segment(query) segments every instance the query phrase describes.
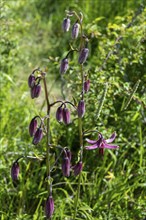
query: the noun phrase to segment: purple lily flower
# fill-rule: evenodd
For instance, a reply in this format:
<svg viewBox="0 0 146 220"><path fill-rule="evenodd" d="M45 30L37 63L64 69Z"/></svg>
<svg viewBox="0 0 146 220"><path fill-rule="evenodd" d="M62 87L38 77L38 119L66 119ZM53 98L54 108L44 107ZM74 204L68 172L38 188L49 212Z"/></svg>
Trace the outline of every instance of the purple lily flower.
<svg viewBox="0 0 146 220"><path fill-rule="evenodd" d="M99 133L99 137L98 140L94 140L86 139L86 141L90 144L91 144L90 146L86 146L85 149L89 150L98 149L96 148L105 149L103 148L112 149L116 149L120 147L116 145L111 145L108 143L112 143L116 137L116 132L114 132L111 136L110 138L105 140L102 135L102 134Z"/></svg>

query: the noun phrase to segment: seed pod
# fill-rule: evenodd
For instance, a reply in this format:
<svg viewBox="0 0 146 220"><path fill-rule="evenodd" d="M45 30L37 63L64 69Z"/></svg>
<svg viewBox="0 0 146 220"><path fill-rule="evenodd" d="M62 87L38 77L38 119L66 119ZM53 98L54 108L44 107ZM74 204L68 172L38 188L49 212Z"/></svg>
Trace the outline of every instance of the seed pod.
<svg viewBox="0 0 146 220"><path fill-rule="evenodd" d="M83 64L86 60L88 56L89 52L89 49L87 48L82 48L80 52L79 58L78 61L80 64Z"/></svg>
<svg viewBox="0 0 146 220"><path fill-rule="evenodd" d="M29 127L29 133L31 137L34 136L34 135L36 131L37 125L37 120L35 116L31 121Z"/></svg>
<svg viewBox="0 0 146 220"><path fill-rule="evenodd" d="M43 137L43 132L42 128L39 127L35 133L34 135L33 142L31 142L35 145L39 143Z"/></svg>
<svg viewBox="0 0 146 220"><path fill-rule="evenodd" d="M39 84L35 85L33 85L35 86L31 88L31 98L33 99L39 97L41 90L41 85Z"/></svg>
<svg viewBox="0 0 146 220"><path fill-rule="evenodd" d="M28 85L31 89L35 84L35 76L32 74L31 74L28 79Z"/></svg>
<svg viewBox="0 0 146 220"><path fill-rule="evenodd" d="M54 201L51 195L47 198L45 206L45 213L47 218L50 218L52 215L54 211Z"/></svg>
<svg viewBox="0 0 146 220"><path fill-rule="evenodd" d="M86 94L89 90L90 86L90 80L86 80L84 83L84 91Z"/></svg>
<svg viewBox="0 0 146 220"><path fill-rule="evenodd" d="M69 18L65 18L63 21L62 28L64 32L68 32L70 27L70 19Z"/></svg>
<svg viewBox="0 0 146 220"><path fill-rule="evenodd" d="M85 112L85 105L84 100L80 100L78 104L77 111L79 119L80 118L82 118L84 116Z"/></svg>
<svg viewBox="0 0 146 220"><path fill-rule="evenodd" d="M69 177L70 175L70 160L66 155L63 159L62 166L62 171L64 176Z"/></svg>
<svg viewBox="0 0 146 220"><path fill-rule="evenodd" d="M61 61L60 70L61 75L62 74L66 73L66 71L67 71L69 67L68 60L69 59L65 58Z"/></svg>
<svg viewBox="0 0 146 220"><path fill-rule="evenodd" d="M60 105L60 108L59 106L56 112L56 118L58 122L61 122L63 118L63 109Z"/></svg>
<svg viewBox="0 0 146 220"><path fill-rule="evenodd" d="M11 168L11 175L12 179L14 182L18 180L19 170L20 172L19 163L18 162L14 162Z"/></svg>
<svg viewBox="0 0 146 220"><path fill-rule="evenodd" d="M70 113L68 109L66 108L64 108L63 111L63 121L66 125L69 124L70 124Z"/></svg>
<svg viewBox="0 0 146 220"><path fill-rule="evenodd" d="M80 27L79 23L75 23L72 28L72 38L75 39L78 37L79 31L79 27Z"/></svg>
<svg viewBox="0 0 146 220"><path fill-rule="evenodd" d="M76 176L79 175L82 170L83 164L82 166L82 161L79 161L76 165L72 167L72 168L74 172L75 177Z"/></svg>

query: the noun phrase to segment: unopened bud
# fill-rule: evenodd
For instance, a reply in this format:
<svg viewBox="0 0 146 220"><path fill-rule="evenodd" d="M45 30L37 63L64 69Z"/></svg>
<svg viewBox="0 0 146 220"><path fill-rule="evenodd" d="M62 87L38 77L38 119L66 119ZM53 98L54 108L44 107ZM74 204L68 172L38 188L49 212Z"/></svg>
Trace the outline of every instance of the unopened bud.
<svg viewBox="0 0 146 220"><path fill-rule="evenodd" d="M32 74L31 74L28 79L28 85L31 89L35 84L35 76Z"/></svg>
<svg viewBox="0 0 146 220"><path fill-rule="evenodd" d="M86 60L88 56L89 52L89 49L87 48L82 48L82 51L81 49L78 61L80 64L83 64Z"/></svg>
<svg viewBox="0 0 146 220"><path fill-rule="evenodd" d="M37 126L37 119L35 118L33 118L30 123L29 128L29 133L31 137L35 134Z"/></svg>
<svg viewBox="0 0 146 220"><path fill-rule="evenodd" d="M43 137L43 132L42 128L39 127L35 133L34 135L33 142L31 142L35 145L39 143Z"/></svg>
<svg viewBox="0 0 146 220"><path fill-rule="evenodd" d="M90 86L90 80L86 80L84 83L84 91L86 94L89 90Z"/></svg>
<svg viewBox="0 0 146 220"><path fill-rule="evenodd" d="M82 170L83 164L82 166L82 161L79 161L76 165L72 167L72 168L74 172L75 177L76 176L79 175Z"/></svg>
<svg viewBox="0 0 146 220"><path fill-rule="evenodd" d="M75 23L72 28L72 38L75 39L78 37L79 31L79 27L80 27L79 23Z"/></svg>
<svg viewBox="0 0 146 220"><path fill-rule="evenodd" d="M60 105L60 108L59 106L56 112L56 118L58 122L61 122L63 117L63 109Z"/></svg>
<svg viewBox="0 0 146 220"><path fill-rule="evenodd" d="M52 215L54 211L54 201L52 197L53 196L49 196L46 201L45 208L45 213L47 218L50 218Z"/></svg>
<svg viewBox="0 0 146 220"><path fill-rule="evenodd" d="M69 124L70 124L70 113L68 109L66 108L64 108L63 111L63 121L66 125Z"/></svg>
<svg viewBox="0 0 146 220"><path fill-rule="evenodd" d="M68 60L69 59L65 58L61 61L60 70L61 75L62 74L67 72L65 71L67 71L69 67Z"/></svg>
<svg viewBox="0 0 146 220"><path fill-rule="evenodd" d="M62 169L63 175L67 177L70 176L70 160L67 156L63 158L62 167Z"/></svg>
<svg viewBox="0 0 146 220"><path fill-rule="evenodd" d="M39 84L35 85L31 88L31 98L33 99L39 97L41 90L41 85Z"/></svg>
<svg viewBox="0 0 146 220"><path fill-rule="evenodd" d="M77 111L79 119L80 118L82 118L84 116L85 112L85 104L84 100L80 100L78 104Z"/></svg>
<svg viewBox="0 0 146 220"><path fill-rule="evenodd" d="M70 19L69 18L65 18L63 21L62 28L64 32L68 32L70 27Z"/></svg>
<svg viewBox="0 0 146 220"><path fill-rule="evenodd" d="M14 162L11 169L11 176L13 181L17 181L18 180L19 170L20 172L19 163L18 162Z"/></svg>
<svg viewBox="0 0 146 220"><path fill-rule="evenodd" d="M68 148L66 151L67 156L71 162L71 155L72 157L71 152Z"/></svg>

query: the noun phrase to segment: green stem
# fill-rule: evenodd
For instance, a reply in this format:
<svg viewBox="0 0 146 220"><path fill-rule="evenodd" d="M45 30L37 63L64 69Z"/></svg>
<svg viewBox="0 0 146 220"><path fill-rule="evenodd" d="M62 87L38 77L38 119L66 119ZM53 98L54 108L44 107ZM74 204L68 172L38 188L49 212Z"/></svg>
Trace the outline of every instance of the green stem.
<svg viewBox="0 0 146 220"><path fill-rule="evenodd" d="M48 115L47 120L47 134L46 149L46 161L47 173L47 177L50 178L50 104L48 96L48 92L46 83L46 79L44 76L43 81L44 85L45 95L47 106L47 117ZM50 181L48 181L48 191L50 191Z"/></svg>

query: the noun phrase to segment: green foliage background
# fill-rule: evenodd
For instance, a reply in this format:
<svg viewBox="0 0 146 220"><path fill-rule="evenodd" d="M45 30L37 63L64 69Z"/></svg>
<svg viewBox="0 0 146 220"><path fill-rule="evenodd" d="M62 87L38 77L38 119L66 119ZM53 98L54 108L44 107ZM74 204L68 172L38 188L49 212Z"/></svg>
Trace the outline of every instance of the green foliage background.
<svg viewBox="0 0 146 220"><path fill-rule="evenodd" d="M10 175L10 170L12 162L22 155L44 155L45 150L44 141L38 146L34 147L28 133L28 126L32 117L38 114L45 115L45 108L43 104L44 96L36 100L31 100L27 83L27 78L34 68L39 66L47 69L48 88L50 89L50 96L52 101L61 98L61 80L59 76L59 62L67 53L71 40L70 33L64 34L61 29L62 21L65 16L65 9L84 13L83 28L90 39L89 43L90 55L86 65L91 83L91 90L86 96L86 114L84 120L84 129L92 129L96 127L107 139L114 130L118 134L116 141L120 148L117 152L106 150L103 160L96 151L85 152L81 192L77 219L86 219L93 220L112 219L127 220L131 219L140 220L146 218L146 208L145 204L146 198L146 118L145 114L146 108L146 55L145 51L146 45L146 33L145 24L146 10L144 6L145 2L138 0L76 0L72 1L50 0L14 0L8 1L1 0L1 33L0 44L1 56L0 60L1 70L1 114L0 183L0 215L2 220L25 219L45 219L44 212L44 205L47 195L45 179L46 166L44 161L40 162L25 160L21 161L20 183L17 189L13 186ZM61 168L56 168L53 174L53 195L55 202L55 212L52 219L71 219L73 212L73 200L77 185L77 179L73 175L69 178L62 177ZM64 146L69 146L73 153L73 164L76 159L76 154L79 147L77 123L73 116L73 123L67 127L58 124L55 120L55 107L52 113L51 128L52 143ZM79 68L76 61L77 56L73 55L70 61L70 68L65 77L66 85L65 89L66 99L73 100L73 97L78 100L79 94L78 90L79 86ZM108 89L100 116L97 120L97 110L107 82L108 82ZM134 86L140 80L138 88L127 108L124 108ZM116 43L117 36L123 36L120 41ZM105 60L110 51L112 52L110 58ZM132 26L126 27L132 20ZM97 138L94 134L89 138Z"/></svg>

